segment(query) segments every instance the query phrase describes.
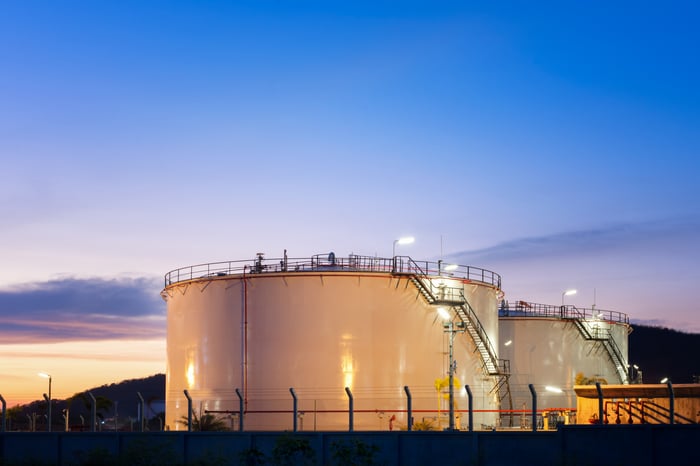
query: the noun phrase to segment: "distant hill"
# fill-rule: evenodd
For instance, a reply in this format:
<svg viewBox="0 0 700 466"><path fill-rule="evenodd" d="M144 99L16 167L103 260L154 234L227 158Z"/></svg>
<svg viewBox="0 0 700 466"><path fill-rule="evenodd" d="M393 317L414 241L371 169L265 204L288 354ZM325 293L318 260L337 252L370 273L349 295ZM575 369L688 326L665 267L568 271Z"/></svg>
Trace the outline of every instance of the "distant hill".
<svg viewBox="0 0 700 466"><path fill-rule="evenodd" d="M164 410L165 388L165 374L157 374L149 377L138 379L131 379L120 382L88 389L84 392L77 393L67 400L53 399L52 426L61 430L64 421L62 415L64 409L68 409L72 426L88 423L91 415L91 400L86 392L90 391L97 400L98 416L101 420L117 418L121 426L131 418L137 420L140 401L136 392L140 392L144 399L146 419L154 419L153 424L158 425L157 418L162 416ZM29 418L36 417L36 430L45 430L46 420L44 416L47 412L45 400L38 400L28 404L13 408L11 413L13 429L29 430Z"/></svg>
<svg viewBox="0 0 700 466"><path fill-rule="evenodd" d="M633 330L629 337L629 363L638 365L643 372L643 383L658 383L667 376L674 384L687 383L693 383L700 374L700 334L686 333L666 328L652 327L640 325L633 325Z"/></svg>

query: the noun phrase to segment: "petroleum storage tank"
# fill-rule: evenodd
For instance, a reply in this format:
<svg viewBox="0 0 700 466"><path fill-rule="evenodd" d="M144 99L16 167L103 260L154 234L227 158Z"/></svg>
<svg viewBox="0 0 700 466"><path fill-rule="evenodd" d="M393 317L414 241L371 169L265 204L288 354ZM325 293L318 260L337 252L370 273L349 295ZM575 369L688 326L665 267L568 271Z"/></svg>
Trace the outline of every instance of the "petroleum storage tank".
<svg viewBox="0 0 700 466"><path fill-rule="evenodd" d="M383 430L407 428L409 395L411 400L413 427L447 428L449 406L448 387L450 336L453 340L455 428L466 428L467 393L463 385L468 384L473 395L475 427L495 426L498 418L498 374L487 368L483 347L498 348L498 301L500 297L500 276L479 268L415 261L402 256L389 259L359 256L337 259L333 253L306 259L288 259L286 255L280 259L266 259L260 254L255 260L215 263L182 268L168 273L162 295L167 303L166 425L171 430L187 430L188 401L185 390L191 399L195 420L210 412L239 429L243 408L243 430L347 430L351 422L354 430ZM438 314L439 307L451 317L445 322ZM448 321L453 323L453 334L446 330Z"/></svg>
<svg viewBox="0 0 700 466"><path fill-rule="evenodd" d="M573 390L577 376L585 378L583 384L592 384L598 381L602 384L628 384L628 336L631 330L628 315L619 312L595 309L584 309L571 306L554 306L521 301L511 303L503 302L499 310L499 331L500 351L503 358L510 361L510 388L514 410L531 408L532 395L529 388L531 383L537 394L537 409L574 413L576 406L576 396Z"/></svg>

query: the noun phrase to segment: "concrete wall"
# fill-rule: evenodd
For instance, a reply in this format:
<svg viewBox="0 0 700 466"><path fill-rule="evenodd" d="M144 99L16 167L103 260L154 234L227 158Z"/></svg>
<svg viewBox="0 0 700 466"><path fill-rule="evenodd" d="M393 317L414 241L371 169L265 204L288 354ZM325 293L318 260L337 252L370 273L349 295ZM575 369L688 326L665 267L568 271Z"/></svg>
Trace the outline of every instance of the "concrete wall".
<svg viewBox="0 0 700 466"><path fill-rule="evenodd" d="M123 464L240 464L241 453L254 447L270 459L275 449L286 442L288 446L308 445L314 460L306 464L326 465L345 464L333 453L339 445L351 445L358 441L367 446L376 446L373 463L363 464L412 465L438 464L443 465L617 465L621 464L650 465L695 465L700 463L700 425L624 425L618 426L568 426L553 432L512 431L508 432L330 432L304 433L235 432L212 433L203 432L113 433L0 433L0 464L51 464L61 465L84 464L112 464L117 457ZM298 457L292 464L303 464Z"/></svg>

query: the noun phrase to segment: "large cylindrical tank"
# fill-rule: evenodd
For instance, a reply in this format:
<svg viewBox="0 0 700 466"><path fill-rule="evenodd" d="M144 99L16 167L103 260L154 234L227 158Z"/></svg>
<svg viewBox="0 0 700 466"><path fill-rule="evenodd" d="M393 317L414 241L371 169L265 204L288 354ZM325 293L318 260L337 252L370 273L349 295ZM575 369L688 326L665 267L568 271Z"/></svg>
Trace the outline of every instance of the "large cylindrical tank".
<svg viewBox="0 0 700 466"><path fill-rule="evenodd" d="M302 430L348 430L350 420L349 395L353 396L353 429L376 430L407 428L407 386L411 395L414 424L447 428L448 388L438 382L448 378L450 335L453 339L454 362L456 427L466 428L467 397L463 384L469 384L474 397L475 427L495 425L498 415L497 377L488 374L470 333L460 329L450 334L436 309L446 307L454 323L461 321L460 308L454 301L439 300L438 291L448 289L454 299L456 289L473 309L491 345L497 348L500 277L490 271L462 266L444 272L439 263L415 262L407 258L384 259L355 256L344 258L326 255L309 259L265 259L207 264L175 270L166 275L166 285L162 295L167 302L166 424L170 430L186 430L187 406L186 389L192 400L195 419L212 412L238 430L240 405L244 405L244 430L288 430L294 428L293 396L297 396L297 429Z"/></svg>
<svg viewBox="0 0 700 466"><path fill-rule="evenodd" d="M555 306L519 301L502 306L499 311L499 336L501 357L510 360L511 375L510 386L513 406L516 410L524 408L530 409L532 397L528 384L533 384L538 398L538 409L576 409L576 396L572 387L577 383L591 384L596 382L614 384L628 383L628 336L630 329L628 316L622 313L595 309L583 309L572 306Z"/></svg>

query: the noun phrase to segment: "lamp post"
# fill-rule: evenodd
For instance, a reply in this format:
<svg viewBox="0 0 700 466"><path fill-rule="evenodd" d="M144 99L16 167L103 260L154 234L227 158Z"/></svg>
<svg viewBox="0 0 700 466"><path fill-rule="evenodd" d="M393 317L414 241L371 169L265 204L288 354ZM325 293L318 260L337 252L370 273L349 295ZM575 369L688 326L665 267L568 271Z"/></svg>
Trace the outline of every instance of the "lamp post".
<svg viewBox="0 0 700 466"><path fill-rule="evenodd" d="M567 296L575 295L577 292L577 290L575 289L570 289L563 292L562 293L562 306L564 306L564 297Z"/></svg>
<svg viewBox="0 0 700 466"><path fill-rule="evenodd" d="M393 244L392 257L395 257L395 249L397 244L402 245L410 244L414 242L416 238L412 237L403 237L393 240Z"/></svg>
<svg viewBox="0 0 700 466"><path fill-rule="evenodd" d="M52 411L51 406L51 391L52 379L51 375L43 372L39 372L38 376L48 379L48 396L44 395L47 401L48 407L48 415L47 417L48 427L47 429L50 433L51 429L52 416L51 418Z"/></svg>
<svg viewBox="0 0 700 466"><path fill-rule="evenodd" d="M455 333L466 331L464 323L460 321L455 324L447 310L441 307L437 309L439 314L444 320L443 326L445 330L444 331L449 333L449 369L448 373L449 421L449 425L448 429L451 431L455 430L454 396L454 375L456 368L456 362L454 359L454 337Z"/></svg>

